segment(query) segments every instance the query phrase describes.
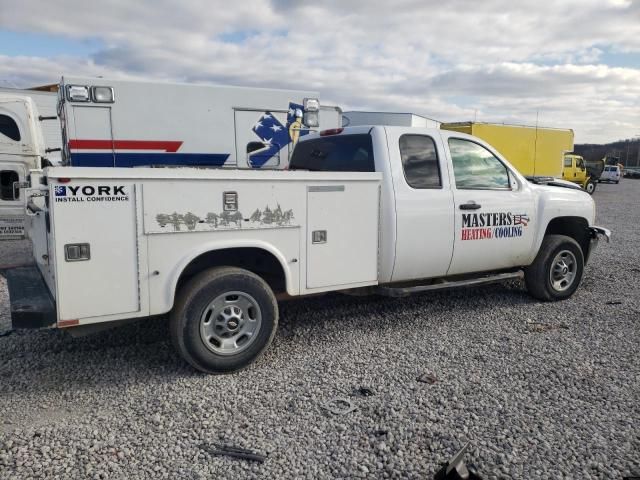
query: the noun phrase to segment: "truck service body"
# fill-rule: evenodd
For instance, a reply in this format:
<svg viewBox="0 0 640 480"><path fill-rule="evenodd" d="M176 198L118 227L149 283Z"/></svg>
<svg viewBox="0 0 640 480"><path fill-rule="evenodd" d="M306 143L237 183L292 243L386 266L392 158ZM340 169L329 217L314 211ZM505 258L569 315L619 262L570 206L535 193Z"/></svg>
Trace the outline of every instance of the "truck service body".
<svg viewBox="0 0 640 480"><path fill-rule="evenodd" d="M480 138L487 142L500 152L521 173L525 176L530 176L562 178L564 154L573 151L574 145L574 135L573 130L532 126L500 124L477 122L459 122L457 123L442 123L441 128L462 133L466 133Z"/></svg>
<svg viewBox="0 0 640 480"><path fill-rule="evenodd" d="M242 87L126 81L64 76L58 88L58 93L21 90L16 93L0 91L0 178L2 185L0 200L0 239L15 239L24 237L24 198L19 197L19 185L24 183L29 170L52 164L100 167L178 166L280 169L286 168L294 143L316 127L331 128L341 126L340 108L318 105L316 92ZM307 126L304 122L312 120L309 115L315 116L316 123ZM309 99L316 102L312 108L307 104Z"/></svg>
<svg viewBox="0 0 640 480"><path fill-rule="evenodd" d="M599 235L609 236L609 232L593 225L596 210L590 196L561 182L551 185L532 185L484 141L464 134L433 129L369 126L332 130L305 136L297 145L288 171L57 167L32 172L28 194L29 232L37 266L7 272L15 326L65 327L79 331L119 320L171 313L172 339L183 358L200 370L219 373L236 370L250 364L269 344L277 325L276 293L297 296L333 291L368 292L398 296L450 286L475 285L524 276L529 292L541 300L558 300L569 297L578 286L587 259ZM25 282L42 285L37 309L20 288Z"/></svg>

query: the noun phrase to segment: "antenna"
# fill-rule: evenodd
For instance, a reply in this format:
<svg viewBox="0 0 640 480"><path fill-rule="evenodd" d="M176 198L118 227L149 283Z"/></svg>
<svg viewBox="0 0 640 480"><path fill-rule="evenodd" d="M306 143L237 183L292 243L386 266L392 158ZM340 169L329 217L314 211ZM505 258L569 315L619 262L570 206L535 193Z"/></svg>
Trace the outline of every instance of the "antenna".
<svg viewBox="0 0 640 480"><path fill-rule="evenodd" d="M537 160L537 148L538 132L538 128L539 112L537 109L536 114L535 132L534 149L534 157L533 161L534 165L534 169L533 173L535 177L536 172Z"/></svg>

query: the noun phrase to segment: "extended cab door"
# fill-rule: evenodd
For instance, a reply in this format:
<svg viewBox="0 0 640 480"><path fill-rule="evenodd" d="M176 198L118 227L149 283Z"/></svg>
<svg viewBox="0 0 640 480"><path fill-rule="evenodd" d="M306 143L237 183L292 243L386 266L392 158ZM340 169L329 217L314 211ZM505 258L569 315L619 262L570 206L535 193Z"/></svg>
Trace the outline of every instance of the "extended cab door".
<svg viewBox="0 0 640 480"><path fill-rule="evenodd" d="M447 143L453 174L453 185L455 228L455 240L453 256L448 275L496 270L525 265L530 257L536 225L535 208L533 193L521 176L514 174L513 169L504 162L485 144L473 137L443 132L443 140Z"/></svg>
<svg viewBox="0 0 640 480"><path fill-rule="evenodd" d="M454 239L453 197L446 165L447 159L437 131L433 135L409 128L386 128L395 197L396 225L395 262L391 279L393 282L443 276L447 273L452 256Z"/></svg>

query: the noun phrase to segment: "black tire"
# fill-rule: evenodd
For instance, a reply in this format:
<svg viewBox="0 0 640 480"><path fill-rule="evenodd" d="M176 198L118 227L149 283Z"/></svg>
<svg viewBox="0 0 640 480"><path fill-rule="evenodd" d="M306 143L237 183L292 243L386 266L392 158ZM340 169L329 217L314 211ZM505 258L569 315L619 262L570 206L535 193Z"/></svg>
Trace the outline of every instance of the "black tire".
<svg viewBox="0 0 640 480"><path fill-rule="evenodd" d="M614 184L619 184L619 180L618 180L614 182L616 183Z"/></svg>
<svg viewBox="0 0 640 480"><path fill-rule="evenodd" d="M191 365L202 372L219 374L233 372L245 368L256 360L265 350L271 342L277 329L278 317L278 306L272 290L264 280L250 271L233 267L219 267L204 271L188 281L180 290L170 316L170 325L172 341L179 354ZM254 301L260 316L259 326L247 341L249 343L238 353L221 354L211 350L221 347L211 341L208 346L200 331L203 326L205 312L213 311L211 306L213 301L223 297L225 303L227 299L224 295L230 292L239 292ZM228 298L239 298L236 294Z"/></svg>
<svg viewBox="0 0 640 480"><path fill-rule="evenodd" d="M595 192L597 184L597 183L592 180L590 180L586 183L585 188L585 190L591 195Z"/></svg>
<svg viewBox="0 0 640 480"><path fill-rule="evenodd" d="M567 299L575 292L579 285L583 274L584 266L584 258L582 250L577 242L570 237L562 235L546 235L543 240L541 247L533 263L525 269L525 281L528 292L537 299L544 301L555 301ZM562 252L571 252L564 256L575 259L573 280L569 284L556 289L559 281L552 282L552 271L554 267L556 258Z"/></svg>

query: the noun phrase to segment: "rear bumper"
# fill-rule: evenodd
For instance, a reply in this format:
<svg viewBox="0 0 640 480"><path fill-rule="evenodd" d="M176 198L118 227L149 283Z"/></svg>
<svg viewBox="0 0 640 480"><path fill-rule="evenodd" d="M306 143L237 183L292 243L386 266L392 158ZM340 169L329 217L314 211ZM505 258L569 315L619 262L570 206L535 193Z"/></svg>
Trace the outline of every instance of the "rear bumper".
<svg viewBox="0 0 640 480"><path fill-rule="evenodd" d="M56 308L55 303L38 270L35 266L23 266L0 270L0 274L6 278L8 286L11 308L12 327L16 329L52 327L56 325Z"/></svg>
<svg viewBox="0 0 640 480"><path fill-rule="evenodd" d="M593 249L596 247L600 239L600 237L604 237L607 243L609 243L611 236L611 231L607 229L602 227L593 226L588 228L590 236L590 240L589 247L587 254L585 257L585 263L587 262Z"/></svg>

